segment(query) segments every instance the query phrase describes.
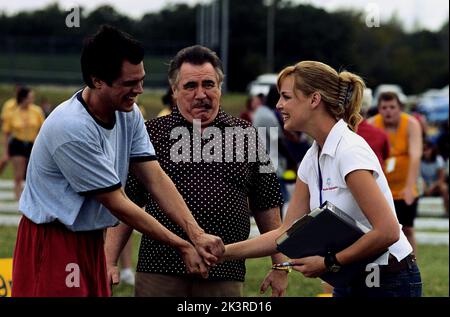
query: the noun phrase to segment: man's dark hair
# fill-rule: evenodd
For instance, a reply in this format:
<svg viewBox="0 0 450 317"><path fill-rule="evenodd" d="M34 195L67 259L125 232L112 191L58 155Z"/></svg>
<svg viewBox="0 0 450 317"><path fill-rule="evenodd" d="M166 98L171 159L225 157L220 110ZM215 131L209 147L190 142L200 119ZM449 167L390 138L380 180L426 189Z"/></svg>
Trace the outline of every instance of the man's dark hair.
<svg viewBox="0 0 450 317"><path fill-rule="evenodd" d="M107 25L102 25L94 36L88 37L84 42L81 57L81 67L84 82L91 88L94 88L91 76L96 77L104 81L110 86L114 80L120 77L123 61L126 60L132 64L136 65L143 61L144 55L144 50L142 46L138 41L134 39L128 34L114 27Z"/></svg>
<svg viewBox="0 0 450 317"><path fill-rule="evenodd" d="M398 96L395 92L383 92L385 93L381 93L378 98L378 106L380 105L382 101L387 101L396 100L401 109L402 107L403 109L403 104L400 100Z"/></svg>
<svg viewBox="0 0 450 317"><path fill-rule="evenodd" d="M215 52L208 48L200 45L193 46L187 47L179 51L170 63L169 67L168 76L169 81L170 85L174 85L177 83L177 79L179 71L183 63L188 63L196 65L202 65L206 63L210 63L214 68L218 76L218 81L221 85L224 76L223 71L222 63L221 61Z"/></svg>

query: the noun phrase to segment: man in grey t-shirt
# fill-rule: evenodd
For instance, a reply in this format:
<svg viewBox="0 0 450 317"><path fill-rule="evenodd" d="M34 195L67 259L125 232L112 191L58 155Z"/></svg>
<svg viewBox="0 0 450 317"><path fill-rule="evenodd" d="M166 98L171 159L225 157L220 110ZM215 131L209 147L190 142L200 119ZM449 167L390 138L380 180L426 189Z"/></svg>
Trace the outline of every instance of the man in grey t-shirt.
<svg viewBox="0 0 450 317"><path fill-rule="evenodd" d="M119 219L139 231L176 248L181 254L189 272L208 276L207 266L215 264L225 249L220 238L205 233L198 225L172 182L158 164L153 147L145 130L143 119L135 102L135 97L143 92L142 86L145 73L143 63L143 50L140 44L126 34L110 26L103 26L96 35L85 41L81 58L82 73L87 86L75 94L72 98L58 106L44 124L37 138L31 155L25 188L18 208L23 214L19 227L13 262L13 296L110 296L110 291L103 248L104 229L116 225ZM183 228L191 242L182 239L168 230L128 199L123 190L129 168L141 181L171 219Z"/></svg>

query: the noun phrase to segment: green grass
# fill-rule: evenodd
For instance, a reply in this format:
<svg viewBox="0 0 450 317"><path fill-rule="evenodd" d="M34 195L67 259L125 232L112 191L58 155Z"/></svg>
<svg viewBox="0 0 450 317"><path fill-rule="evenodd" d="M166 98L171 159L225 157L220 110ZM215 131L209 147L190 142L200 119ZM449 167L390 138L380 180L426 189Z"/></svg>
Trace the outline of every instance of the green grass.
<svg viewBox="0 0 450 317"><path fill-rule="evenodd" d="M426 296L444 296L449 297L449 246L418 245L418 263L421 273L423 284L423 294Z"/></svg>
<svg viewBox="0 0 450 317"><path fill-rule="evenodd" d="M418 256L418 261L422 276L423 284L423 295L429 297L449 297L449 246L419 245ZM269 258L261 258L259 259L250 259L246 261L247 270L246 281L244 287L244 296L270 296L271 290L267 290L265 295L258 294L260 285L271 266L271 262ZM309 279L297 272L292 272L289 276L289 284L286 296L293 297L313 297L322 291L320 279ZM5 258L12 257L14 244L15 244L17 227L10 227L0 226L0 258ZM134 296L133 287L125 285L119 285L113 289L113 296ZM136 266L137 260L137 256L140 240L140 234L135 233L132 237L134 246L133 253L133 265Z"/></svg>
<svg viewBox="0 0 450 317"><path fill-rule="evenodd" d="M14 246L16 241L17 231L17 227L9 226L0 226L0 258L11 258L13 254Z"/></svg>

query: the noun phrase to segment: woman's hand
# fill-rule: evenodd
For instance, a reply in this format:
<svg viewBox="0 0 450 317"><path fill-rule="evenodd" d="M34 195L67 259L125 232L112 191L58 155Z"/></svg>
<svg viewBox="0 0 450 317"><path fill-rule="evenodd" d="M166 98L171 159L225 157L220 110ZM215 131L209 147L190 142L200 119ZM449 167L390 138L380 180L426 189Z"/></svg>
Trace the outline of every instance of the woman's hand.
<svg viewBox="0 0 450 317"><path fill-rule="evenodd" d="M320 256L311 256L303 258L297 259L292 259L290 262L294 264L292 268L297 271L301 272L305 277L313 278L318 277L327 272L327 269L324 261L324 257Z"/></svg>

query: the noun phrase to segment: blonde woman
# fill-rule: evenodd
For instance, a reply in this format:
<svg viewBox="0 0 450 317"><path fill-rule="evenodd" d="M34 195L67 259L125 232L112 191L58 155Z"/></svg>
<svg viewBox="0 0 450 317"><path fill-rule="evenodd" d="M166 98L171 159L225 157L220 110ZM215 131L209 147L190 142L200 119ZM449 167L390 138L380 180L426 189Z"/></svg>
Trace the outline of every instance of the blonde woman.
<svg viewBox="0 0 450 317"><path fill-rule="evenodd" d="M265 256L276 252L276 238L289 228L294 221L320 205L325 201L329 201L355 219L372 229L350 246L335 254L330 253L324 256L314 255L299 259L291 259L293 269L302 273L307 277L318 277L324 273L338 271L342 266L371 257L387 249L389 250L375 260L380 269L380 287L368 287L365 283L366 276L362 276L343 288L335 288L333 293L335 297L358 296L370 297L411 296L421 296L422 282L411 246L402 232L396 216L392 196L378 159L367 143L355 133L361 118L359 112L365 84L361 78L356 75L346 71L339 73L329 66L320 62L312 61L304 61L286 68L279 74L277 86L281 96L276 107L282 114L285 130L305 132L315 140L300 164L296 186L284 223L279 229L271 231L256 238L226 246L225 260ZM322 234L333 234L331 231Z"/></svg>

